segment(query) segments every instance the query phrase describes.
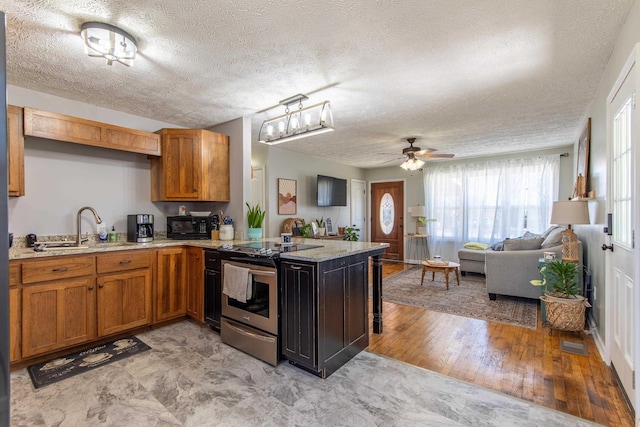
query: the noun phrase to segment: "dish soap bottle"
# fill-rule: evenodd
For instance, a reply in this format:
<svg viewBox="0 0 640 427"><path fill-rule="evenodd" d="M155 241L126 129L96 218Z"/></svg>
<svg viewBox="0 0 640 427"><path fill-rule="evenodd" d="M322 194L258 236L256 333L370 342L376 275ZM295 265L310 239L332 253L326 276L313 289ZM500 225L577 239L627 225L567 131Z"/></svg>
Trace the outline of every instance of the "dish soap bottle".
<svg viewBox="0 0 640 427"><path fill-rule="evenodd" d="M108 241L111 242L116 242L117 240L117 234L115 230L115 226L112 226L112 230L108 233Z"/></svg>
<svg viewBox="0 0 640 427"><path fill-rule="evenodd" d="M105 223L104 222L100 222L97 226L97 230L100 242L107 242L108 238L107 228Z"/></svg>

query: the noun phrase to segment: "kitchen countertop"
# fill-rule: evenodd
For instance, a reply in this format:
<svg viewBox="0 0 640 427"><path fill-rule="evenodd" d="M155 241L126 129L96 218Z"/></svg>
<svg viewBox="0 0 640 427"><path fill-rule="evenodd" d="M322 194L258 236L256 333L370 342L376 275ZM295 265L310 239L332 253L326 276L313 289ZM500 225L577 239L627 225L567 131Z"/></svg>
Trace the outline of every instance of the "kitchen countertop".
<svg viewBox="0 0 640 427"><path fill-rule="evenodd" d="M240 245L256 241L236 240L231 241L211 240L184 240L158 239L148 243L136 243L123 241L108 243L94 243L85 248L52 250L37 252L30 248L9 248L9 259L14 260L97 253L127 250L153 249L180 246L190 246L215 249L225 244ZM293 243L300 244L321 245L321 247L279 254L281 259L287 259L314 262L326 261L356 254L373 253L379 254L383 253L385 248L390 246L386 243L356 242L325 239L314 239L294 238ZM266 238L258 241L280 242L280 238Z"/></svg>

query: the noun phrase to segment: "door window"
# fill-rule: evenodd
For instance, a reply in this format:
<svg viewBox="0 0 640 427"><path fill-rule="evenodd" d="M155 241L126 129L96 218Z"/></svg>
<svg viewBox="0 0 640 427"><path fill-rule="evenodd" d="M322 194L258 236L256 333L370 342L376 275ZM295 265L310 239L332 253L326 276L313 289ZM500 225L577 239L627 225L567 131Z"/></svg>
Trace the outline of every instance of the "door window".
<svg viewBox="0 0 640 427"><path fill-rule="evenodd" d="M395 214L395 204L393 198L390 193L385 193L381 199L379 212L380 217L379 219L382 232L386 235L390 234L394 228Z"/></svg>

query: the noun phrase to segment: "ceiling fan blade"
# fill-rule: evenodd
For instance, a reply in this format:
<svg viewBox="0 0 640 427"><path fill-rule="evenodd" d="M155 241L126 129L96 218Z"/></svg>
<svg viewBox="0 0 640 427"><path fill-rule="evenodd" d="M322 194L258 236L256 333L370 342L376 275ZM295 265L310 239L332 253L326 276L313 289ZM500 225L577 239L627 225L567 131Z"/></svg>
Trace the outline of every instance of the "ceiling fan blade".
<svg viewBox="0 0 640 427"><path fill-rule="evenodd" d="M400 160L400 159L404 159L405 157L404 156L400 157L399 157L385 161L379 164L384 164L389 163Z"/></svg>
<svg viewBox="0 0 640 427"><path fill-rule="evenodd" d="M434 158L452 158L456 155L452 154L447 154L443 153L439 154L430 154L426 153L428 154L419 154L418 157L419 157L427 159Z"/></svg>
<svg viewBox="0 0 640 427"><path fill-rule="evenodd" d="M427 148L423 149L419 150L421 151L416 151L415 154L418 155L431 153L437 151L437 149L430 148Z"/></svg>

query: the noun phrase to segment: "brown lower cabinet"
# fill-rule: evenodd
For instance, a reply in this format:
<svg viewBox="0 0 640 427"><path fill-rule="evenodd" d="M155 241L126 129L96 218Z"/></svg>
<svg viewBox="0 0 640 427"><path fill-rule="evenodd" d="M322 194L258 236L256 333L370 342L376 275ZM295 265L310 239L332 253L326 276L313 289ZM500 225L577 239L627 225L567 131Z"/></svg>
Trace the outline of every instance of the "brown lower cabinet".
<svg viewBox="0 0 640 427"><path fill-rule="evenodd" d="M152 292L150 268L121 273L105 275L97 278L98 336L104 336L120 332L149 324L152 319L151 298Z"/></svg>
<svg viewBox="0 0 640 427"><path fill-rule="evenodd" d="M22 357L28 357L92 340L96 338L95 317L96 302L95 277L81 277L22 287Z"/></svg>
<svg viewBox="0 0 640 427"><path fill-rule="evenodd" d="M187 250L187 306L186 311L189 316L203 323L204 323L204 269L204 249L190 246Z"/></svg>
<svg viewBox="0 0 640 427"><path fill-rule="evenodd" d="M20 335L21 327L21 313L20 306L21 302L20 293L21 290L17 288L10 288L9 293L9 298L10 304L9 308L10 320L10 362L13 362L21 358L21 339Z"/></svg>
<svg viewBox="0 0 640 427"><path fill-rule="evenodd" d="M186 315L186 304L187 300L186 285L186 252L184 248L180 247L174 247L172 248L162 248L157 250L156 291L156 307L155 320L160 321L174 318Z"/></svg>

